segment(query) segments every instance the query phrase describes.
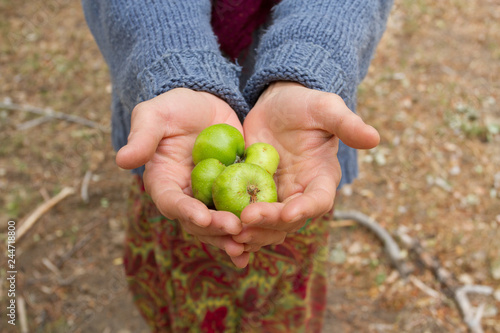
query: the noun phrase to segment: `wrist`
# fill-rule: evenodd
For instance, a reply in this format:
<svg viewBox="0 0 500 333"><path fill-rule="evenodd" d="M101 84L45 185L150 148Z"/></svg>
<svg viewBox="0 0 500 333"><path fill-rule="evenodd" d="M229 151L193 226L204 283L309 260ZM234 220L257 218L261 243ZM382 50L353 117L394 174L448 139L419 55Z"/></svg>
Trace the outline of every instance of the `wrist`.
<svg viewBox="0 0 500 333"><path fill-rule="evenodd" d="M269 84L266 88L263 93L270 90L277 90L284 89L292 87L301 87L306 88L305 86L298 82L292 81L278 80L280 81L274 81Z"/></svg>
<svg viewBox="0 0 500 333"><path fill-rule="evenodd" d="M274 81L269 84L262 92L257 100L256 104L258 104L275 96L279 93L285 90L296 88L307 88L303 85L297 82L293 81L285 81L282 80L278 81Z"/></svg>

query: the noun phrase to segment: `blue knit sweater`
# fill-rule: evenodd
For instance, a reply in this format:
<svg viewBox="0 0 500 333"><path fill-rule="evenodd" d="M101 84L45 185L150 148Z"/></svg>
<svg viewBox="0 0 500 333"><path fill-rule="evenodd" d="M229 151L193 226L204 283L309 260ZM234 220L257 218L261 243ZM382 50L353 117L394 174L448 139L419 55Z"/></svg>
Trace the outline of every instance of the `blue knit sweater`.
<svg viewBox="0 0 500 333"><path fill-rule="evenodd" d="M239 88L240 67L228 61L220 52L216 38L210 26L211 0L82 0L86 20L109 67L113 84L112 107L112 135L113 147L117 150L126 144L130 126L130 114L135 105L174 88L182 87L209 92L224 99L243 119L259 96L269 83L280 80L296 81L310 88L339 94L351 110L355 110L357 87L365 75L375 48L384 30L393 0L282 0L274 9L269 27L262 34L256 54L255 66L242 92ZM350 183L357 176L358 168L356 151L341 144L338 155L343 174L341 184Z"/></svg>

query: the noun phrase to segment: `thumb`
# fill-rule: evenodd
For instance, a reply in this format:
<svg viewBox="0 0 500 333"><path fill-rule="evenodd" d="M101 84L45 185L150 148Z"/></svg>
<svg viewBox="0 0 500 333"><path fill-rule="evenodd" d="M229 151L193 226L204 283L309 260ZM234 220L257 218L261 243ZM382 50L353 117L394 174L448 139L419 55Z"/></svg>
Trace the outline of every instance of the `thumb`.
<svg viewBox="0 0 500 333"><path fill-rule="evenodd" d="M318 106L313 109L314 117L319 124L324 124L322 129L337 136L343 143L352 148L359 149L370 149L376 147L380 141L380 136L377 130L373 127L367 124L356 114L349 109L340 96L326 92L318 102Z"/></svg>
<svg viewBox="0 0 500 333"><path fill-rule="evenodd" d="M365 123L360 117L349 110L350 113L339 118L337 123L334 126L334 134L336 134L343 143L352 148L359 149L370 149L376 147L380 141L380 136L377 130L373 127Z"/></svg>
<svg viewBox="0 0 500 333"><path fill-rule="evenodd" d="M145 164L151 159L164 135L163 117L155 117L155 112L149 108L146 101L136 106L132 112L131 123L131 130L129 135L127 144L120 149L116 156L116 162L119 167L126 169L132 169L137 168Z"/></svg>

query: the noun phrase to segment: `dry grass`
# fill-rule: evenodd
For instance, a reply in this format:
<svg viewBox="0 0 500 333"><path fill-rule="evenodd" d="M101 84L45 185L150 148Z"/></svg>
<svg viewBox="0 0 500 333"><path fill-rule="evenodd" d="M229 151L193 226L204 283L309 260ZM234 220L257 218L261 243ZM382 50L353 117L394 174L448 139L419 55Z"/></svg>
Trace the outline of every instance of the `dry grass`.
<svg viewBox="0 0 500 333"><path fill-rule="evenodd" d="M360 153L361 177L338 196L337 207L345 209L357 209L375 218L391 232L402 224L463 283L485 284L500 290L500 277L494 278L495 265L500 266L500 44L500 3L496 0L464 1L396 0L394 11L367 78L360 88L359 113L380 131L383 140L377 149ZM46 214L16 247L18 294L25 297L30 331L43 332L138 332L143 326L128 298L120 263L129 176L114 165L109 135L98 130L54 119L27 131L16 130L16 126L37 116L23 112L0 110L0 216L3 245L5 241L5 222L11 219L20 222L48 197L55 195L65 186L79 187L87 169L95 174L90 182L90 201L86 204L75 194ZM78 2L59 0L20 2L0 0L0 99L9 99L16 103L34 105L88 118L103 125L109 125L109 83L106 66L87 29ZM335 332L466 332L456 305L446 298L434 299L412 284L397 279L376 239L360 227L333 229L331 256L331 292L328 327ZM487 303L483 325L486 332L500 332L500 301L491 297L474 300ZM441 292L441 287L427 271L421 269L415 276L429 287ZM56 263L69 251L82 243L82 239L88 241L54 272L46 260ZM0 290L2 305L6 298L5 283ZM0 277L5 282L6 266L1 264Z"/></svg>

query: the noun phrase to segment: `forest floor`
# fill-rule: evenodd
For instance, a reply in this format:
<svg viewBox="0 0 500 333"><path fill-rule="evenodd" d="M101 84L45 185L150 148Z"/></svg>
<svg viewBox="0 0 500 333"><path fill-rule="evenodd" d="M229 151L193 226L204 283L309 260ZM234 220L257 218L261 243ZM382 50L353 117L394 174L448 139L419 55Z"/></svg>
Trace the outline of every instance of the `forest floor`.
<svg viewBox="0 0 500 333"><path fill-rule="evenodd" d="M30 332L148 332L128 294L122 267L122 255L130 175L115 165L109 132L110 84L106 65L85 23L79 1L66 0L0 1L0 103L35 106L81 117L100 124L103 129L51 118L29 128L40 115L24 110L0 109L0 248L6 259L7 221L14 220L18 229L32 211L66 187L73 187L78 191L50 209L15 245L16 298L25 300L24 311L18 307L17 316L25 315ZM396 1L388 26L368 73L359 90L358 113L381 132L381 144L375 149L359 152L360 178L339 192L336 204L338 210L357 210L376 220L393 236L402 226L408 235L419 241L425 252L449 272L456 286L474 284L492 287L493 294L471 297L472 306L483 308L481 324L485 332L500 332L500 2L496 0ZM467 332L462 315L447 288L424 265L416 265L409 279L402 279L388 258L379 239L366 229L350 221L332 221L329 254L329 299L325 332ZM0 303L3 310L8 302L7 261L2 259L0 269ZM80 189L87 173L89 201L81 200ZM3 311L0 332L20 332L7 323ZM405 250L407 262L416 262L409 251Z"/></svg>

